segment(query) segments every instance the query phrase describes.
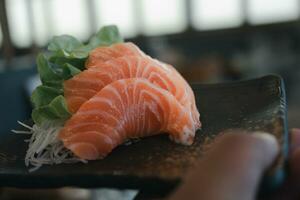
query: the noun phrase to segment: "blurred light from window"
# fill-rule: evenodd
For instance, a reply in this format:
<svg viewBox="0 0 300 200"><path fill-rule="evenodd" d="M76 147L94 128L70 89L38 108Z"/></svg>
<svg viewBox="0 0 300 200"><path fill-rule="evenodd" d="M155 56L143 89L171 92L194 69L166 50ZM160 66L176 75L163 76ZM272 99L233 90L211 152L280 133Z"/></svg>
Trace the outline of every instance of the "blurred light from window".
<svg viewBox="0 0 300 200"><path fill-rule="evenodd" d="M135 22L133 0L96 0L95 3L96 3L95 10L96 15L97 19L97 23L98 29L103 26L106 25L113 24L117 25L120 30L121 34L125 37L134 37L137 33L136 23Z"/></svg>
<svg viewBox="0 0 300 200"><path fill-rule="evenodd" d="M15 46L20 47L27 47L31 45L31 40L30 29L28 21L28 16L26 8L26 1L22 0L6 0L7 15L8 19L8 23L10 31L11 39Z"/></svg>
<svg viewBox="0 0 300 200"><path fill-rule="evenodd" d="M259 24L277 22L287 21L290 20L297 19L299 15L299 7L298 0L249 0L248 6L249 10L248 9L249 15L249 22L253 24Z"/></svg>
<svg viewBox="0 0 300 200"><path fill-rule="evenodd" d="M227 28L236 27L242 24L244 19L243 20L242 7L242 0L192 0L192 23L195 28L203 30L214 29Z"/></svg>
<svg viewBox="0 0 300 200"><path fill-rule="evenodd" d="M33 39L36 44L40 46L43 46L48 42L50 34L49 33L49 24L47 24L47 22L46 17L47 13L45 10L46 7L49 2L42 0L31 0L32 6L33 16L34 30L34 37Z"/></svg>
<svg viewBox="0 0 300 200"><path fill-rule="evenodd" d="M2 30L0 25L0 48L2 44L2 38L3 40L2 35Z"/></svg>
<svg viewBox="0 0 300 200"><path fill-rule="evenodd" d="M81 40L87 40L91 34L89 25L88 21L87 6L85 0L51 0L51 11L52 21L51 27L53 27L53 34L55 35L68 34L73 36Z"/></svg>
<svg viewBox="0 0 300 200"><path fill-rule="evenodd" d="M143 31L146 35L156 35L173 33L177 33L183 31L187 26L187 22L185 4L185 0L142 0L142 10L143 16L141 16L143 24L142 23Z"/></svg>

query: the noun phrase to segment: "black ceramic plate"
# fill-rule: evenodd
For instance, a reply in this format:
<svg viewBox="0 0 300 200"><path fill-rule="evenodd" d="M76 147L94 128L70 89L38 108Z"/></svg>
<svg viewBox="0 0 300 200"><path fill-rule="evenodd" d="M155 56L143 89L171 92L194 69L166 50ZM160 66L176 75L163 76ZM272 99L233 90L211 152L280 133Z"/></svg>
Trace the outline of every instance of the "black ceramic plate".
<svg viewBox="0 0 300 200"><path fill-rule="evenodd" d="M147 188L160 189L172 187L178 183L185 172L191 166L204 154L206 147L205 143L216 136L219 132L231 128L243 128L251 130L268 131L276 136L281 146L281 153L273 167L265 174L265 186L277 185L282 181L284 169L284 163L287 153L287 128L286 119L285 90L281 78L277 76L267 76L262 78L239 82L211 85L192 85L194 90L204 129L198 132L194 144L190 146L184 146L173 143L164 135L146 138L127 146L123 145L114 150L108 157L103 160L94 161L87 164L80 163L74 164L64 164L52 166L45 166L30 174L24 164L24 155L27 147L23 140L27 137L10 133L0 134L0 186L9 186L25 188L40 188L45 187L49 188L66 186L89 187L97 188L102 187L125 188L143 189Z"/></svg>

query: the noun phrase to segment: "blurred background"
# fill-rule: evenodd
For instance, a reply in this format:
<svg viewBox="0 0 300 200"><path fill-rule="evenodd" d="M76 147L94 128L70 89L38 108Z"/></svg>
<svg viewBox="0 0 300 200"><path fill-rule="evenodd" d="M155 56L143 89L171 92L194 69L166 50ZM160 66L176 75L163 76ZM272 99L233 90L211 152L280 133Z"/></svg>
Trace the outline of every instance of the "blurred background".
<svg viewBox="0 0 300 200"><path fill-rule="evenodd" d="M35 64L35 57L38 52L45 49L48 41L54 35L71 34L84 42L103 25L116 24L126 40L134 42L150 55L175 66L189 82L204 82L209 83L245 79L272 73L281 74L286 82L289 108L289 123L290 127L300 126L300 15L300 0L157 0L0 0L0 87L1 91L0 106L0 133L6 133L16 125L16 120L29 119L31 108L28 98L29 94L27 89L31 87L30 82L36 73Z"/></svg>

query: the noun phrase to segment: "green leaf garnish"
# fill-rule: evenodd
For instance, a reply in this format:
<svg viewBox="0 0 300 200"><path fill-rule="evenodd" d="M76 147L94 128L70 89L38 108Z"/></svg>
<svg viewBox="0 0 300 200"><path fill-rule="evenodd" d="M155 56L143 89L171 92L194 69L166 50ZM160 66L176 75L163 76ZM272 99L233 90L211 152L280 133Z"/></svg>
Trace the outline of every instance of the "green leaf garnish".
<svg viewBox="0 0 300 200"><path fill-rule="evenodd" d="M62 88L62 78L52 67L50 63L47 59L43 54L39 54L37 58L37 63L38 73L39 73L42 84L51 87Z"/></svg>
<svg viewBox="0 0 300 200"><path fill-rule="evenodd" d="M51 107L52 108L54 113L60 118L65 119L69 117L70 117L70 112L68 110L67 105L65 99L62 95L60 95L58 96L50 102L49 107Z"/></svg>
<svg viewBox="0 0 300 200"><path fill-rule="evenodd" d="M81 72L82 71L72 65L68 63L67 63L63 65L62 68L62 78L63 76L64 80L67 80L71 78L77 74Z"/></svg>
<svg viewBox="0 0 300 200"><path fill-rule="evenodd" d="M63 35L59 36L54 36L50 41L48 46L48 50L56 53L60 55L61 56L67 56L75 49L83 45L82 44L82 43L75 38L75 37L67 35Z"/></svg>
<svg viewBox="0 0 300 200"><path fill-rule="evenodd" d="M33 92L31 98L32 104L33 102L34 107L39 107L44 106L50 103L56 96L64 94L63 93L63 91L55 88L42 85L39 85Z"/></svg>
<svg viewBox="0 0 300 200"><path fill-rule="evenodd" d="M80 70L84 70L85 68L84 64L86 60L86 57L85 59L81 59L69 58L64 57L50 56L48 60L50 62L58 66L62 66L67 63L72 65L73 66L79 69Z"/></svg>
<svg viewBox="0 0 300 200"><path fill-rule="evenodd" d="M65 98L61 95L60 95L56 97L47 105L35 108L32 113L32 118L35 123L40 124L44 121L62 121L68 119L71 115L69 111L68 110L67 105L65 101Z"/></svg>
<svg viewBox="0 0 300 200"><path fill-rule="evenodd" d="M88 44L91 48L95 48L99 46L107 46L111 45L115 43L119 43L123 42L123 40L118 30L117 26L113 25L109 25L111 26L106 26L99 30L98 33L91 38L89 44Z"/></svg>
<svg viewBox="0 0 300 200"><path fill-rule="evenodd" d="M101 46L108 46L117 43L123 42L123 40L118 30L117 26L113 25L109 25L111 26L106 26L100 29L95 35L90 38L89 42L85 45L80 42L75 38L71 36L68 35L56 36L50 41L48 48L48 50L52 52L53 53L52 57L61 57L69 59L85 59L87 58L90 51L95 48Z"/></svg>
<svg viewBox="0 0 300 200"><path fill-rule="evenodd" d="M32 112L32 119L36 124L40 124L46 121L58 121L62 122L69 118L71 115L69 111L63 94L63 82L71 78L85 69L85 63L90 51L99 46L108 46L117 43L123 42L117 27L113 25L102 27L95 35L92 36L87 44L82 43L74 37L69 35L56 36L51 39L48 46L48 50L50 54L48 57L42 54L37 55L37 66L42 84L36 88L32 94L31 99L34 108Z"/></svg>

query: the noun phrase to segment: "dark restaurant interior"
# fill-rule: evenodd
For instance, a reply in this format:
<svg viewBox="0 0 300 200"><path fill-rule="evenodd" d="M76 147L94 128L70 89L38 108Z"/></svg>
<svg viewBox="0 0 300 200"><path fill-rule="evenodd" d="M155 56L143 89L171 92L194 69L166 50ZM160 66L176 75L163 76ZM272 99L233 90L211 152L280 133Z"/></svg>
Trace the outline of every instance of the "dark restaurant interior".
<svg viewBox="0 0 300 200"><path fill-rule="evenodd" d="M283 77L285 83L288 105L288 121L289 127L299 127L300 109L300 0L294 0L157 0L8 0L0 0L0 86L1 90L0 107L2 114L0 118L0 134L6 134L17 125L17 120L25 120L30 118L31 110L30 95L33 89L38 83L35 59L38 53L46 50L48 41L55 35L68 34L72 35L84 42L103 25L116 24L126 41L134 42L146 53L174 66L189 83L217 83L244 80L263 76L269 74L277 74ZM133 199L137 191L117 191L106 189L75 189L69 188L46 190L20 190L12 188L0 188L0 199L40 199L42 194L44 199Z"/></svg>

